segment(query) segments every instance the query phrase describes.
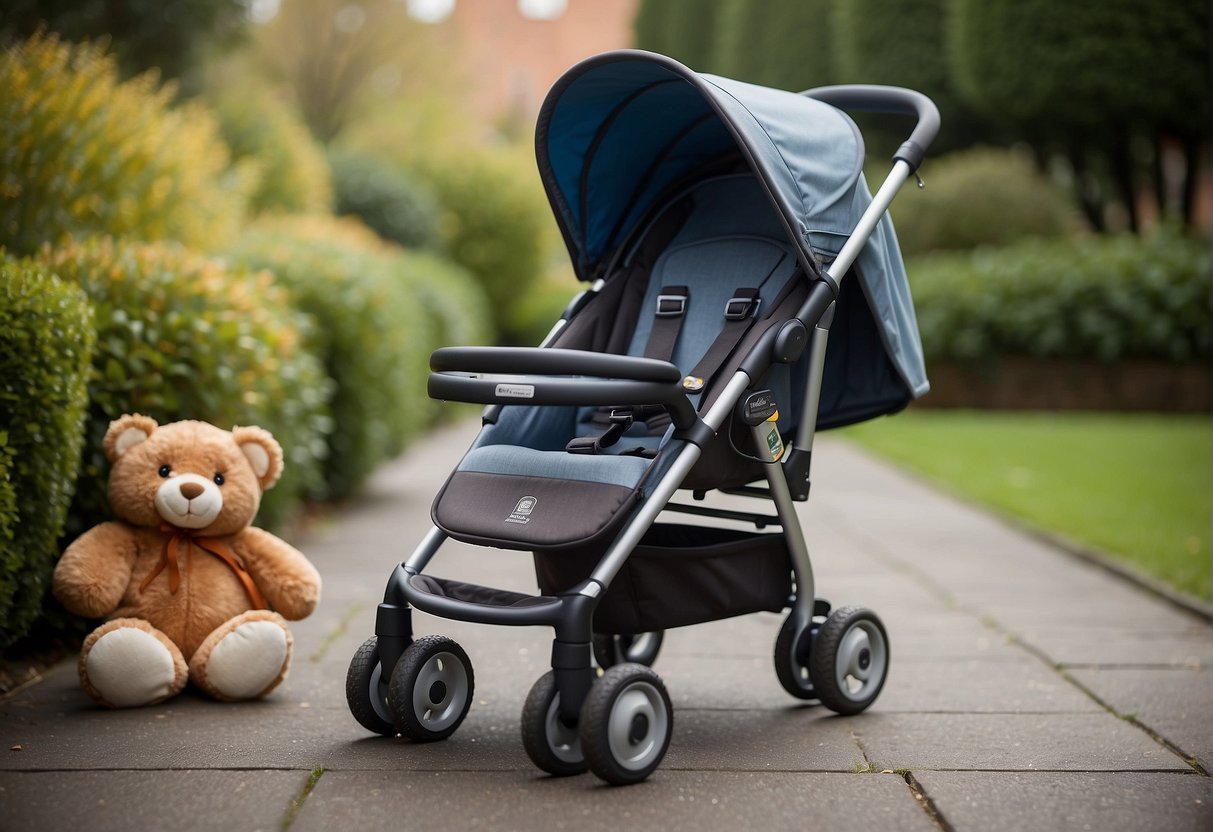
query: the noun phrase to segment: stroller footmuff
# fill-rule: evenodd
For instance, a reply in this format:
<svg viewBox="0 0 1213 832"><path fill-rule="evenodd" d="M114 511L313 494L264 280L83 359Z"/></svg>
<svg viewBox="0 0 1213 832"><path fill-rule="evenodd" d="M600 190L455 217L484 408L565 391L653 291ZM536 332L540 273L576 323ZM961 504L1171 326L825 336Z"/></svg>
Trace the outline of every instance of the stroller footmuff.
<svg viewBox="0 0 1213 832"><path fill-rule="evenodd" d="M860 607L833 608L819 597L794 502L807 500L814 431L893 413L927 390L914 314L887 208L899 186L913 173L939 124L935 107L919 93L888 87L828 87L798 95L703 75L651 53L622 50L574 66L554 87L541 111L536 141L540 172L579 277L591 284L566 311L540 349L445 347L431 357L430 396L486 404L482 430L433 501L434 528L390 577L372 637L356 652L347 677L347 700L355 719L372 732L424 742L445 739L459 727L473 699L474 673L466 650L441 635L413 638L411 608L466 622L553 627L552 669L536 681L522 708L523 745L537 767L559 777L590 770L614 785L642 781L659 765L673 736L674 717L663 681L651 668L664 630L756 612L789 610L775 639L775 674L787 692L845 714L861 712L879 696L889 665L888 635L876 614ZM425 571L446 539L532 553L539 593L532 595L435 577ZM906 113L919 119L875 199L861 174L863 150L858 131L840 108ZM775 514L698 504L709 490L762 500ZM693 524L658 518L676 513L710 518ZM681 489L696 498L689 504L672 500Z"/></svg>

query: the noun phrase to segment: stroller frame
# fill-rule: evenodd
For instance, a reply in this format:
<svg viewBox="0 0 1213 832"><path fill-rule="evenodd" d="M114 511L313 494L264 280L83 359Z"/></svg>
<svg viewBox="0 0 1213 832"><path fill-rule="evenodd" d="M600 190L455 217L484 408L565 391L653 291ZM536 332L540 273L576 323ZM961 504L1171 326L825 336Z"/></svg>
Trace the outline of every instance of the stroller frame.
<svg viewBox="0 0 1213 832"><path fill-rule="evenodd" d="M762 455L767 488L726 489L727 493L771 498L787 547L796 587L780 638L787 661L779 679L793 696L818 699L840 713L854 713L867 707L879 692L888 655L883 628L873 614L844 608L879 653L881 677L860 702L840 698L823 679L795 681L798 666L806 664L830 605L816 598L812 564L794 504L808 497L809 473L828 341L840 284L903 184L915 173L938 126L938 111L925 95L900 88L852 85L820 88L802 94L843 109L906 114L918 118L912 136L895 154L892 169L833 261L813 279L795 317L769 329L743 359L713 403L700 415L687 397L680 371L667 361L548 347L604 282L600 279L573 301L541 345L535 348L455 347L433 353L428 391L432 398L486 404L486 423L502 405L663 405L683 445L585 580L562 594L530 596L479 586L472 594L434 590L437 579L418 580L449 536L436 525L392 572L376 614L375 635L354 657L347 680L347 698L357 720L370 730L390 735L398 731L417 741L446 739L460 724L471 700L472 671L464 651L448 639L429 637L414 641L411 608L449 619L485 624L553 627L552 672L536 683L523 714L523 740L533 761L553 775L576 774L588 767L612 784L642 781L662 760L672 732L672 714L664 687L650 669L632 663L618 664L599 680L593 667L593 618L598 602L659 515L667 510L775 525L776 517L670 503L707 446L776 363L796 363L806 351L803 410L788 452ZM593 702L593 688L611 688ZM618 714L624 700L638 702Z"/></svg>

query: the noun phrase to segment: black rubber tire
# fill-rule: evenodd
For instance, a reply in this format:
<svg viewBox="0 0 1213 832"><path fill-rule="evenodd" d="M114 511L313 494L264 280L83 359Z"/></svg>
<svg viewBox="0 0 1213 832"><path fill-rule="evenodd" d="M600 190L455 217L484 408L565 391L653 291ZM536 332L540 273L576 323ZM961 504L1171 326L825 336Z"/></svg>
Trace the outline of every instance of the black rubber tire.
<svg viewBox="0 0 1213 832"><path fill-rule="evenodd" d="M604 669L620 664L628 662L651 666L655 661L661 648L664 636L663 629L650 632L632 635L621 635L593 634L592 641L594 656L599 666Z"/></svg>
<svg viewBox="0 0 1213 832"><path fill-rule="evenodd" d="M529 758L542 771L557 777L571 776L584 773L588 767L581 750L577 726L569 727L562 724L554 711L557 706L558 697L554 672L548 671L534 683L524 703L521 720L521 730L523 745ZM553 730L560 732L553 738Z"/></svg>
<svg viewBox="0 0 1213 832"><path fill-rule="evenodd" d="M451 639L443 636L427 636L417 640L405 650L393 671L389 686L388 704L392 712L395 729L402 735L417 742L431 742L443 740L452 735L466 716L474 695L474 677L471 662L463 648Z"/></svg>
<svg viewBox="0 0 1213 832"><path fill-rule="evenodd" d="M819 698L812 681L811 668L803 659L810 652L814 626L802 631L800 639L796 639L793 617L790 613L785 619L776 640L773 653L773 659L776 676L782 687L791 695L799 699L815 701ZM810 641L810 645L802 645L805 639ZM810 649L797 650L802 646Z"/></svg>
<svg viewBox="0 0 1213 832"><path fill-rule="evenodd" d="M346 700L351 713L360 725L372 732L386 736L396 736L397 730L390 719L391 711L387 704L388 686L386 680L380 680L380 660L376 637L372 636L358 648L352 659L347 673L346 686Z"/></svg>
<svg viewBox="0 0 1213 832"><path fill-rule="evenodd" d="M810 664L810 674L821 703L834 712L845 715L859 714L873 703L882 689L888 673L890 654L887 634L881 621L875 613L865 608L849 606L836 609L823 623L814 640ZM849 668L862 668L865 675L861 677L847 673ZM848 677L856 680L860 687L853 691L847 681Z"/></svg>
<svg viewBox="0 0 1213 832"><path fill-rule="evenodd" d="M673 731L673 710L666 688L658 675L648 666L626 662L608 669L593 685L582 708L579 723L581 746L590 770L611 785L625 785L643 781L659 766L669 746Z"/></svg>

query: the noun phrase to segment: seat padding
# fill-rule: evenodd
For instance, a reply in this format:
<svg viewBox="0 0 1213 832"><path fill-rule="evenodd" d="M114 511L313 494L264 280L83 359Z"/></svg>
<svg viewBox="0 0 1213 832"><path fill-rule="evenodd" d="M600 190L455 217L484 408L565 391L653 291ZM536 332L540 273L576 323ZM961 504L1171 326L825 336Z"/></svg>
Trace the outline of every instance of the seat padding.
<svg viewBox="0 0 1213 832"><path fill-rule="evenodd" d="M457 471L490 474L519 475L568 481L603 483L633 488L637 485L652 460L632 456L572 454L562 449L558 451L542 451L515 445L484 445L471 450L458 465ZM624 438L620 444L634 444Z"/></svg>

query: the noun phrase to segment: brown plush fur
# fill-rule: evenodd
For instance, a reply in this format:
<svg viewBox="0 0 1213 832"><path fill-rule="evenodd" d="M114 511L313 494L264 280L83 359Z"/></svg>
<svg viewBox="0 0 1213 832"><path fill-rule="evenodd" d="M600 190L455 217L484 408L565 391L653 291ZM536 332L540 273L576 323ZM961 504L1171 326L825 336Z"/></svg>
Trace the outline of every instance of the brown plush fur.
<svg viewBox="0 0 1213 832"><path fill-rule="evenodd" d="M119 521L100 524L69 545L54 573L54 594L69 611L82 616L143 620L170 640L188 663L211 633L254 607L238 577L222 560L196 546L177 546L180 581L175 593L170 591L169 570L164 568L142 591L139 586L162 562L166 544L174 532L161 531L161 522L173 520L157 505L157 494L168 479L188 475L211 490L217 474L222 475L222 507L212 521L192 533L225 542L272 608L286 619L299 620L312 613L319 601L320 575L299 551L273 535L250 526L259 506L261 493L278 479L284 462L281 448L268 432L252 426L226 431L202 422L184 421L161 426L145 416L127 415L112 423L104 444L113 465L109 482L109 501Z"/></svg>

